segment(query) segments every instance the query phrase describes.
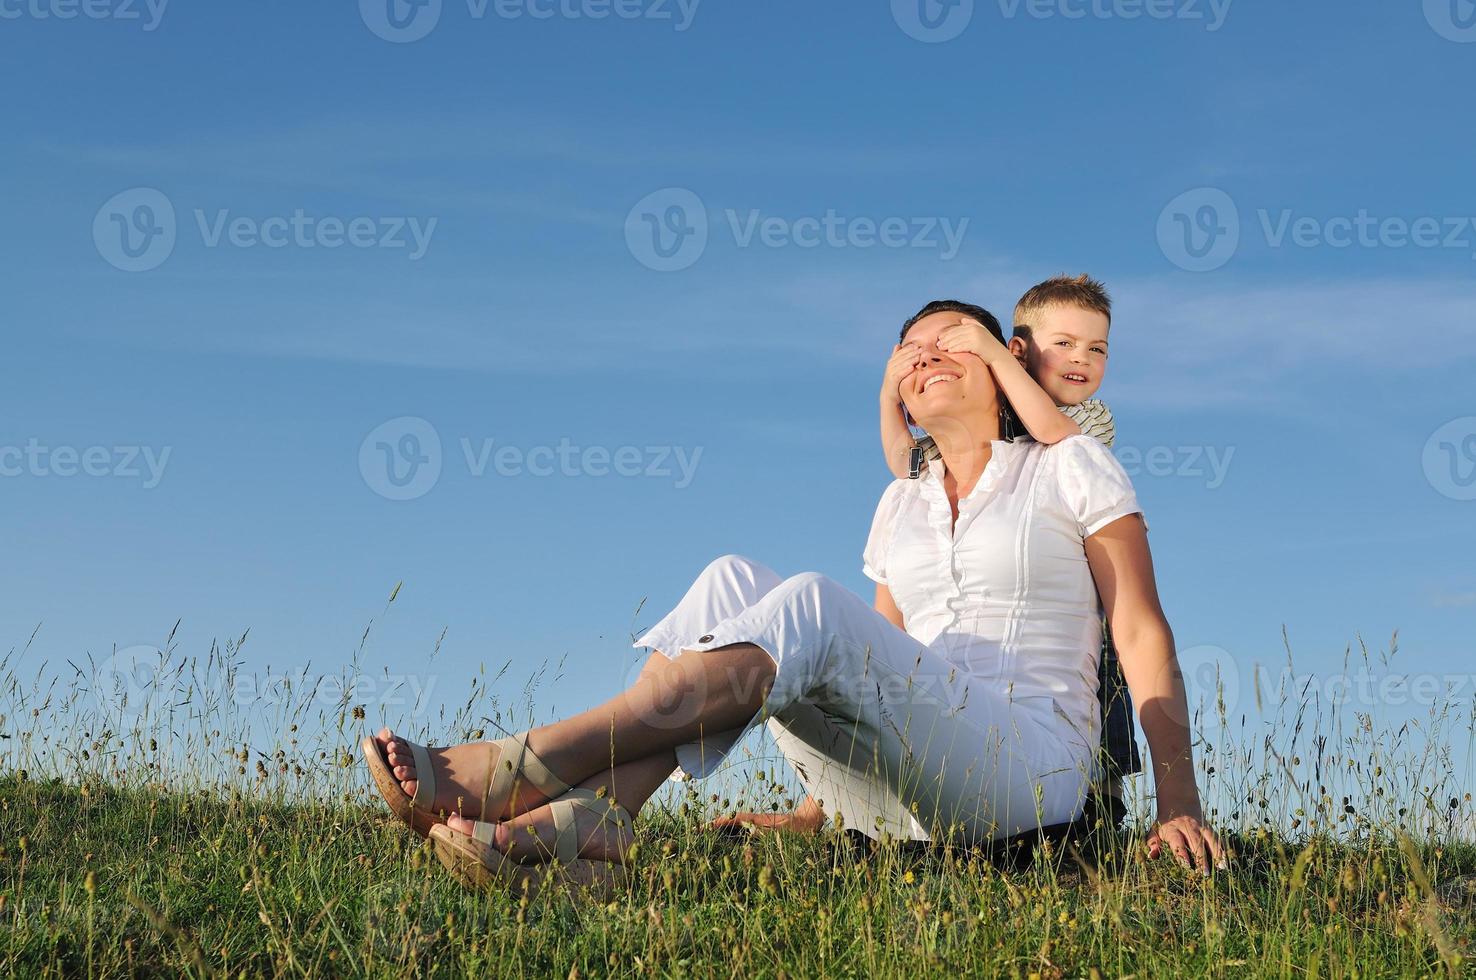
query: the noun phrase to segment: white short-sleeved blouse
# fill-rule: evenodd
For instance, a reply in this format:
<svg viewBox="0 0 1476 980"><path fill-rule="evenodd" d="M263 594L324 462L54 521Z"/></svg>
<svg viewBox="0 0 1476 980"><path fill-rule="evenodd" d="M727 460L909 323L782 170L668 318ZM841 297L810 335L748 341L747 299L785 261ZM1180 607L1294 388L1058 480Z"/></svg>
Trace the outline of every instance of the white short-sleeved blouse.
<svg viewBox="0 0 1476 980"><path fill-rule="evenodd" d="M1107 448L1093 438L1078 434L1049 447L1027 438L993 442L993 455L974 489L960 501L957 525L950 531L951 509L943 484L944 464L935 458L918 480L898 479L883 492L863 555L865 575L889 587L909 633L981 681L1015 700L1046 696L1080 734L1083 749L1095 748L1100 726L1096 671L1102 636L1100 600L1085 556L1084 539L1111 522L1141 511L1130 478Z"/></svg>

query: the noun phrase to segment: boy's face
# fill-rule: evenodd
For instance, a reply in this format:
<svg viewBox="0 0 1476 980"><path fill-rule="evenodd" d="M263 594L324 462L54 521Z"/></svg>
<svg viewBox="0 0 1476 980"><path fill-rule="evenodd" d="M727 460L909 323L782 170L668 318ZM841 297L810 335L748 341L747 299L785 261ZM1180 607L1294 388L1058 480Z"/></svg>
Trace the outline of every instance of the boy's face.
<svg viewBox="0 0 1476 980"><path fill-rule="evenodd" d="M1109 320L1104 314L1073 306L1053 305L1027 315L1030 338L1014 337L1010 343L1010 350L1022 360L1027 371L1058 405L1076 405L1093 396L1101 385L1107 367ZM1016 327L1023 325L1017 318Z"/></svg>

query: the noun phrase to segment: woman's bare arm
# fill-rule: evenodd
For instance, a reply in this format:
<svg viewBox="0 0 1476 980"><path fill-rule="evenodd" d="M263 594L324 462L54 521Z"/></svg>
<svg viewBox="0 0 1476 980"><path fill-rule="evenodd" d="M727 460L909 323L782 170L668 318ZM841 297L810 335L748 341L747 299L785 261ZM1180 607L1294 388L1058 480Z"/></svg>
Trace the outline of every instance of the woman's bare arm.
<svg viewBox="0 0 1476 980"><path fill-rule="evenodd" d="M1158 819L1149 837L1150 856L1157 856L1166 843L1182 863L1207 870L1211 861L1224 866L1224 850L1212 830L1203 825L1203 815L1195 778L1187 703L1172 634L1159 600L1145 526L1139 514L1118 519L1085 539L1086 555L1106 612L1123 670L1150 748L1156 790Z"/></svg>
<svg viewBox="0 0 1476 980"><path fill-rule="evenodd" d="M877 585L874 606L878 612L900 629L905 630L903 615L894 600L888 586L878 583Z"/></svg>

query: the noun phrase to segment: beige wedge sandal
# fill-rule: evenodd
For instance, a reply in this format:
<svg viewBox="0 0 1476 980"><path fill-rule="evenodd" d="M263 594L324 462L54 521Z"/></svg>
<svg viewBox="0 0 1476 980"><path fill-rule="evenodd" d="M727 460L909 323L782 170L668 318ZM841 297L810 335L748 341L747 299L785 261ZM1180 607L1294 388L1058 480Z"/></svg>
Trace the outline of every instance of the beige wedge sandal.
<svg viewBox="0 0 1476 980"><path fill-rule="evenodd" d="M375 738L370 735L361 742L361 749L376 786L393 813L416 833L425 838L435 826L444 824L445 814L434 810L436 779L429 752L424 746L402 739L410 750L417 774L417 787L413 797L405 793ZM481 815L500 815L525 782L548 799L557 799L570 792L570 787L551 772L528 747L527 732L489 742L488 749L495 754L491 766L487 791L482 798Z"/></svg>
<svg viewBox="0 0 1476 980"><path fill-rule="evenodd" d="M483 889L512 886L536 868L542 868L544 877L555 872L576 885L614 884L624 877L624 866L613 862L579 858L580 844L576 824L576 809L586 809L598 815L603 823L612 823L629 834L634 835L633 818L627 810L612 800L591 790L582 788L570 790L550 804L555 826L554 858L557 867L548 865L524 866L509 858L494 846L495 823L475 821L472 834L459 833L444 825L432 828L430 834L438 859L457 880L467 887Z"/></svg>

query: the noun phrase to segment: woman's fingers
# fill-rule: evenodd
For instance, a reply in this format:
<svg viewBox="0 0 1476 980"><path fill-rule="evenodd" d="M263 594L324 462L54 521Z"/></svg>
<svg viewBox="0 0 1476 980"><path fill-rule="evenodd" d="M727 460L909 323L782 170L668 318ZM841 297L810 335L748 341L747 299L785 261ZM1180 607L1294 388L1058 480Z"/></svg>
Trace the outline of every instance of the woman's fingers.
<svg viewBox="0 0 1476 980"><path fill-rule="evenodd" d="M1217 867L1221 869L1228 869L1228 853L1213 830L1206 826L1201 826L1200 830L1208 845Z"/></svg>
<svg viewBox="0 0 1476 980"><path fill-rule="evenodd" d="M1190 862L1188 850L1181 832L1172 825L1166 825L1160 828L1160 840L1167 844L1171 852L1178 861L1185 866L1189 866Z"/></svg>
<svg viewBox="0 0 1476 980"><path fill-rule="evenodd" d="M1211 864L1207 849L1207 844L1201 832L1202 828L1195 825L1184 832L1184 837L1193 856L1193 863L1190 867L1208 875Z"/></svg>
<svg viewBox="0 0 1476 980"><path fill-rule="evenodd" d="M1150 833L1147 842L1148 855L1150 859L1159 857L1165 846L1172 852L1177 860L1187 868L1208 874L1212 866L1224 869L1228 867L1227 852L1213 831L1194 819L1184 817L1157 824Z"/></svg>

